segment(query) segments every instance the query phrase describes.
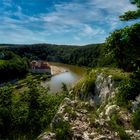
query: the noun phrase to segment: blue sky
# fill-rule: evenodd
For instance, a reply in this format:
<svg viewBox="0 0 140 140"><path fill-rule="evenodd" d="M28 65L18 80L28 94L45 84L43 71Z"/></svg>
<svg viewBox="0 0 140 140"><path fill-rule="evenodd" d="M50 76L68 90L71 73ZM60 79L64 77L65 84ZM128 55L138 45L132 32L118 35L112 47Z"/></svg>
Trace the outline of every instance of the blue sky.
<svg viewBox="0 0 140 140"><path fill-rule="evenodd" d="M45 43L66 44L72 44L81 45L95 43L99 43L104 42L106 37L113 31L122 27L133 24L136 21L125 22L121 22L118 17L120 15L129 10L135 10L136 8L134 5L130 4L129 0L116 0L118 1L112 0L0 0L0 43L21 44Z"/></svg>

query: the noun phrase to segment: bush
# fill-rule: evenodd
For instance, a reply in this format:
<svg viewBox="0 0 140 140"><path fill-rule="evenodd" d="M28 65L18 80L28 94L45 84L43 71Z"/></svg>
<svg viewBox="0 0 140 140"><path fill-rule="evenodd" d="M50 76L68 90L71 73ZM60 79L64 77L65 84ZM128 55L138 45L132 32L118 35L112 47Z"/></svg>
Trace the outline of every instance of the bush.
<svg viewBox="0 0 140 140"><path fill-rule="evenodd" d="M136 100L134 99L140 94L139 90L140 92L140 84L139 80L134 79L130 78L123 80L120 84L119 91L117 95L117 104L121 106L123 106L129 108L130 104L131 99L132 100Z"/></svg>
<svg viewBox="0 0 140 140"><path fill-rule="evenodd" d="M24 77L26 73L27 75L29 65L28 64L28 60L26 58L22 58L19 56L14 54L13 53L12 58L11 57L7 57L10 58L8 61L5 57L6 60L0 60L0 83L6 81L14 79L23 77L23 75Z"/></svg>
<svg viewBox="0 0 140 140"><path fill-rule="evenodd" d="M51 121L56 113L58 109L60 104L64 98L64 95L60 93L56 96L55 94L48 94L48 89L45 89L41 87L37 84L30 81L27 85L28 89L24 92L23 90L20 94L15 91L12 90L12 87L8 86L6 87L0 88L0 139L18 139L22 138L29 139L33 139L37 137L42 131L48 127Z"/></svg>
<svg viewBox="0 0 140 140"><path fill-rule="evenodd" d="M62 91L67 93L67 95L69 91L67 85L64 83L62 83L62 88L61 86Z"/></svg>
<svg viewBox="0 0 140 140"><path fill-rule="evenodd" d="M116 64L119 68L123 68L126 71L134 71L138 69L139 68L140 58L140 39L140 31L139 33L140 27L140 22L129 27L125 27L124 29L117 30L114 32L107 38L105 47L106 55L107 55L113 59Z"/></svg>
<svg viewBox="0 0 140 140"><path fill-rule="evenodd" d="M9 133L10 133L11 124L12 120L11 112L12 98L12 90L10 86L5 86L7 87L1 87L0 90L0 139L3 138L3 139L7 137L5 136ZM2 136L4 137L1 137Z"/></svg>
<svg viewBox="0 0 140 140"><path fill-rule="evenodd" d="M111 118L110 123L111 127L116 131L117 131L121 139L122 140L130 140L130 138L127 134L122 126L122 122L119 120L119 116L116 114L114 114Z"/></svg>
<svg viewBox="0 0 140 140"><path fill-rule="evenodd" d="M133 118L132 123L134 127L136 130L140 129L140 109L139 109L133 114Z"/></svg>
<svg viewBox="0 0 140 140"><path fill-rule="evenodd" d="M72 139L72 135L70 125L67 121L60 121L58 125L57 126L54 131L55 131L56 135L56 139L59 140L71 140Z"/></svg>

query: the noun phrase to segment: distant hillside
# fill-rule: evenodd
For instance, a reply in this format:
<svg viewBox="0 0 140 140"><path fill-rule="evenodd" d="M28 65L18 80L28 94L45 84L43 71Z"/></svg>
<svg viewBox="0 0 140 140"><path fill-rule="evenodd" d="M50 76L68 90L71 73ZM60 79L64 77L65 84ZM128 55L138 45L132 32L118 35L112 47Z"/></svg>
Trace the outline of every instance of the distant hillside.
<svg viewBox="0 0 140 140"><path fill-rule="evenodd" d="M56 62L60 62L69 64L73 64L87 66L93 67L96 66L101 53L101 49L103 45L104 44L94 44L82 46L63 45L45 44L41 44L23 45L19 45L5 44L1 44L0 47L0 51L11 51L21 56L22 57L26 57L29 59L38 59L52 61Z"/></svg>

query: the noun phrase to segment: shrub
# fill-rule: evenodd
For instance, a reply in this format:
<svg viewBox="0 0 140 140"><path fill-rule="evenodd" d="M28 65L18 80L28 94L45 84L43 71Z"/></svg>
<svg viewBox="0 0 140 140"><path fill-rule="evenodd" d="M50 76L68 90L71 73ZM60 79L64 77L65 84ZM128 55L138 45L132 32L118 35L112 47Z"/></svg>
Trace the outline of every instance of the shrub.
<svg viewBox="0 0 140 140"><path fill-rule="evenodd" d="M14 54L11 59L11 56L9 60L5 59L7 60L0 60L0 83L6 81L13 79L20 78L26 75L28 71L28 60L26 58L22 58L19 56Z"/></svg>
<svg viewBox="0 0 140 140"><path fill-rule="evenodd" d="M122 126L122 122L120 120L118 115L117 114L113 114L115 115L112 115L110 122L111 127L116 131L117 131L121 139L122 140L130 140L130 138L127 134Z"/></svg>
<svg viewBox="0 0 140 140"><path fill-rule="evenodd" d="M135 98L140 94L139 90L140 92L140 82L138 80L130 78L123 80L120 84L119 91L117 95L117 104L121 106L128 107L129 109L130 102L131 100L135 100Z"/></svg>
<svg viewBox="0 0 140 140"><path fill-rule="evenodd" d="M70 125L67 121L60 121L56 128L55 127L56 139L59 140L71 140L72 139L72 135Z"/></svg>
<svg viewBox="0 0 140 140"><path fill-rule="evenodd" d="M90 96L88 95L94 96L95 87L95 83L97 75L102 73L104 77L109 77L107 76L112 75L112 80L115 81L116 86L120 81L128 79L130 77L130 73L126 72L123 71L123 70L115 68L110 68L104 67L102 68L96 68L89 71L88 72L74 87L73 92L74 90L74 94L76 94L82 99L86 99Z"/></svg>
<svg viewBox="0 0 140 140"><path fill-rule="evenodd" d="M12 97L12 91L10 86L5 86L7 87L1 87L0 90L0 139L3 138L1 139L5 139L6 136L9 132L10 134L11 122L12 120L11 113Z"/></svg>
<svg viewBox="0 0 140 140"><path fill-rule="evenodd" d="M132 123L134 127L136 130L140 129L140 109L139 109L133 114L133 118Z"/></svg>
<svg viewBox="0 0 140 140"><path fill-rule="evenodd" d="M139 68L140 58L140 39L140 31L139 33L140 27L140 23L139 23L132 25L133 26L122 28L124 29L117 30L114 32L107 38L105 47L106 55L107 55L113 59L118 67L121 68L122 68L126 71L134 71L138 69Z"/></svg>
<svg viewBox="0 0 140 140"><path fill-rule="evenodd" d="M68 93L69 91L67 85L64 83L62 83L62 88L61 86L62 91Z"/></svg>
<svg viewBox="0 0 140 140"><path fill-rule="evenodd" d="M27 85L28 89L24 92L23 90L20 94L12 89L10 86L0 88L0 139L19 139L23 138L28 139L33 139L37 137L44 129L48 128L51 121L58 109L60 104L64 98L64 95L60 93L56 96L55 94L48 94L48 89L42 89L39 85L35 83L30 81Z"/></svg>

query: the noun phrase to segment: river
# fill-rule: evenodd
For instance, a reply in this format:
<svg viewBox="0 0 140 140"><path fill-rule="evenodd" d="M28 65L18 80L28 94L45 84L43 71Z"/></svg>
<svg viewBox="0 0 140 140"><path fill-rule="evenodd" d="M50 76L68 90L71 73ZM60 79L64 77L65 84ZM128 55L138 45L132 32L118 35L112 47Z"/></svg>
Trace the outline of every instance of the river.
<svg viewBox="0 0 140 140"><path fill-rule="evenodd" d="M59 63L50 62L49 64L52 66L57 66L59 69L59 67L65 69L66 71L62 73L60 73L51 77L52 78L48 81L43 82L42 85L42 86L47 87L49 86L50 87L50 91L53 92L58 92L62 91L62 83L65 83L66 84L68 88L72 87L73 83L74 84L83 77L86 71L86 69L85 68L72 65L65 64Z"/></svg>

